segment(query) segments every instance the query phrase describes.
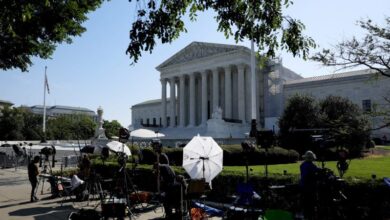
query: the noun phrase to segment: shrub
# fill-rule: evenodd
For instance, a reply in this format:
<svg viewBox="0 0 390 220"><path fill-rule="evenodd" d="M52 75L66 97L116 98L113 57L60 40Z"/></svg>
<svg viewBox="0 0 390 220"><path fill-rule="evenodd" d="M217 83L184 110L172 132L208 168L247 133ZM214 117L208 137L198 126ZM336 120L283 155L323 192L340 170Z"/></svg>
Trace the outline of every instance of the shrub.
<svg viewBox="0 0 390 220"><path fill-rule="evenodd" d="M292 150L288 150L278 147L273 147L268 150L268 155L266 156L265 149L257 149L252 153L246 155L243 153L240 145L231 145L227 146L222 146L223 152L223 164L226 166L234 166L245 165L246 161L245 158L247 158L249 165L258 165L265 164L266 161L269 164L276 164L291 163L295 162L299 159L299 155L296 151ZM169 158L171 165L181 166L182 164L183 152L182 154L183 148L164 148L162 152L166 153ZM145 148L142 150L143 160L140 162L143 164L151 164L155 163L156 159L155 154L151 148Z"/></svg>
<svg viewBox="0 0 390 220"><path fill-rule="evenodd" d="M280 132L279 141L282 147L296 150L302 154L307 150L314 148L324 147L323 144L332 145L327 147L343 147L349 150L350 155L360 156L362 150L366 145L369 140L369 123L359 107L346 98L335 96L329 96L317 102L313 97L302 95L297 95L290 98L282 116L279 121ZM318 142L314 142L311 137L313 135L323 135L325 143Z"/></svg>
<svg viewBox="0 0 390 220"><path fill-rule="evenodd" d="M375 148L376 144L374 140L371 140L367 142L366 148L371 149L371 148Z"/></svg>
<svg viewBox="0 0 390 220"><path fill-rule="evenodd" d="M362 180L358 181L354 179L347 179L342 189L343 193L348 197L348 204L344 203L347 207L342 207L344 217L349 217L346 219L388 219L390 216L390 191L387 185L383 184L383 180ZM287 210L292 212L300 210L300 193L298 185L299 178L298 175L282 175L272 174L267 177L261 176L252 176L249 181L254 186L254 190L261 196L266 208L279 209ZM237 193L237 187L239 183L245 182L245 174L240 172L228 172L224 171L212 181L212 190L207 193L207 199L213 201L227 202L229 196ZM136 170L136 177L131 178L139 190L156 191L156 177L152 172L151 166L148 167L144 166ZM93 164L93 166L100 175L106 178L113 178L118 172L118 164L113 163L104 165L100 164ZM285 185L285 188L277 189L269 189L269 185ZM183 170L174 167L176 174L184 174ZM328 216L318 219L329 219ZM236 150L233 146L229 150Z"/></svg>

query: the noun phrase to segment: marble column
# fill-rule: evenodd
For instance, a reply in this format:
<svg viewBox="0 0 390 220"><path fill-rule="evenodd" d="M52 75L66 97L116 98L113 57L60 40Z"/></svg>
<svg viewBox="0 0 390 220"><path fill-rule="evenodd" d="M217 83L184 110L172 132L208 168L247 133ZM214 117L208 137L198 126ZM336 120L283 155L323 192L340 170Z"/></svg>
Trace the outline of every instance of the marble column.
<svg viewBox="0 0 390 220"><path fill-rule="evenodd" d="M162 111L161 109L162 116L161 114L162 122L162 127L166 127L167 125L166 115L167 116L166 102L167 104L166 99L166 80L167 79L163 78L159 81L161 81L162 87Z"/></svg>
<svg viewBox="0 0 390 220"><path fill-rule="evenodd" d="M208 105L207 95L207 75L208 77L207 71L205 71L201 73L202 81L202 98L201 96L202 102L202 124L205 125L206 125L208 118L208 113L207 109Z"/></svg>
<svg viewBox="0 0 390 220"><path fill-rule="evenodd" d="M219 106L219 75L218 68L216 68L212 70L213 88L213 112L216 112Z"/></svg>
<svg viewBox="0 0 390 220"><path fill-rule="evenodd" d="M176 125L175 121L176 113L176 102L175 85L175 78L173 77L171 78L170 79L170 102L171 106L170 123L170 127L174 127Z"/></svg>
<svg viewBox="0 0 390 220"><path fill-rule="evenodd" d="M238 90L237 88L238 94L238 112L239 120L241 120L243 124L244 122L245 124L245 87L244 82L245 66L244 64L240 64L237 66L238 70Z"/></svg>
<svg viewBox="0 0 390 220"><path fill-rule="evenodd" d="M231 72L232 70L230 66L227 66L224 68L225 72L225 108L224 112L225 114L225 118L227 118L231 119L232 117L232 89Z"/></svg>
<svg viewBox="0 0 390 220"><path fill-rule="evenodd" d="M246 118L245 116L246 122L250 122L251 120L251 100L251 73L249 67L248 68L244 75L245 75L245 112Z"/></svg>
<svg viewBox="0 0 390 220"><path fill-rule="evenodd" d="M196 109L195 102L195 73L191 73L189 76L189 94L190 98L189 107L189 125L190 127L195 126L195 120L196 114L195 107Z"/></svg>
<svg viewBox="0 0 390 220"><path fill-rule="evenodd" d="M180 127L184 127L185 125L185 112L186 114L185 107L185 75L182 75L179 77L180 81L180 100L180 116L179 123Z"/></svg>

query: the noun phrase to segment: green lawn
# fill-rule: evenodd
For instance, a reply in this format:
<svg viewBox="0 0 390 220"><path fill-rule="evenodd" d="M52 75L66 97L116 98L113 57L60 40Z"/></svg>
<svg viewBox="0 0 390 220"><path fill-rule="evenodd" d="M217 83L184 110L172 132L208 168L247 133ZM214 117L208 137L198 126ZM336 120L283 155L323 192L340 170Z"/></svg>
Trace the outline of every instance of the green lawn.
<svg viewBox="0 0 390 220"><path fill-rule="evenodd" d="M350 164L349 169L345 175L345 177L367 178L371 178L371 174L376 174L377 178L390 177L390 155L385 157L370 158L358 159L353 159ZM282 174L285 169L289 174L299 174L299 168L300 162L297 163L287 164L269 165L268 167L269 173ZM237 166L224 166L224 172L245 172L245 167ZM264 175L264 166L256 165L258 166L250 166L253 170L250 175ZM338 174L335 161L330 161L325 163L325 167L332 169L336 174ZM316 162L317 166L321 167L321 162Z"/></svg>
<svg viewBox="0 0 390 220"><path fill-rule="evenodd" d="M371 178L371 174L376 174L377 178L390 177L390 156L384 156L380 157L375 157L360 159L354 159L350 162L349 169L344 177L348 178L348 177L352 178L367 179ZM288 174L299 174L299 167L301 162L296 162L298 163L287 164L269 165L268 168L270 174L283 174L283 171L286 170ZM245 166L224 166L222 175L232 173L237 173L245 175ZM264 175L264 170L265 170L263 165L258 165L254 166L250 166L251 170L249 175ZM336 161L330 161L325 163L325 167L332 169L337 176L338 174L336 167ZM173 167L175 171L180 173L185 171L179 166ZM151 169L152 165L140 165L137 167L142 168ZM112 164L118 164L115 162L106 162L107 165ZM315 162L318 167L322 167L320 162ZM95 162L101 163L99 160ZM129 162L128 167L131 166Z"/></svg>
<svg viewBox="0 0 390 220"><path fill-rule="evenodd" d="M390 152L390 146L378 145L380 146L376 146L376 148L384 149L385 150L389 150Z"/></svg>

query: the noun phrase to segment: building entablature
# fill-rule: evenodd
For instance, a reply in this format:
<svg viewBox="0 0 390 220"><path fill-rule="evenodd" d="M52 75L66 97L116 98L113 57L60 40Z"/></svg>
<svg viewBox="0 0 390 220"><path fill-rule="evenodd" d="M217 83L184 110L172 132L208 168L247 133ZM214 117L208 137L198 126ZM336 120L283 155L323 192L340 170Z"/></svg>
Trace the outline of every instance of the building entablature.
<svg viewBox="0 0 390 220"><path fill-rule="evenodd" d="M361 82L374 83L378 82L376 73L373 73L365 69L365 73L362 71L358 71L363 73L362 74L350 75L356 71L344 73L328 75L317 77L304 78L302 79L290 81L285 83L284 86L285 89L306 88L315 88L321 86L330 85L334 86L335 85L349 85L352 83Z"/></svg>

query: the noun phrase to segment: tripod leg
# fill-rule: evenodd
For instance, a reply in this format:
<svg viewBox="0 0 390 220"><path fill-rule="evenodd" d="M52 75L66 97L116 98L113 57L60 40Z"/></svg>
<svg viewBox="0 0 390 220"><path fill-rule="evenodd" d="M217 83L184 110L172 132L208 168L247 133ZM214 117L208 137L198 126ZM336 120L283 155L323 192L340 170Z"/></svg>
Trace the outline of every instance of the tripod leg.
<svg viewBox="0 0 390 220"><path fill-rule="evenodd" d="M140 203L142 209L146 207L143 206L143 204L139 195L139 193L137 189L133 183L131 178L129 177L127 173L126 172L126 177L128 180L131 186L133 191L131 192L134 192L137 198L137 199Z"/></svg>
<svg viewBox="0 0 390 220"><path fill-rule="evenodd" d="M41 177L38 181L36 186L34 190L34 194L35 196L38 190L39 186L39 184L41 179Z"/></svg>
<svg viewBox="0 0 390 220"><path fill-rule="evenodd" d="M41 195L43 195L44 183L44 179L42 178L40 178L39 182L42 182L41 193Z"/></svg>

